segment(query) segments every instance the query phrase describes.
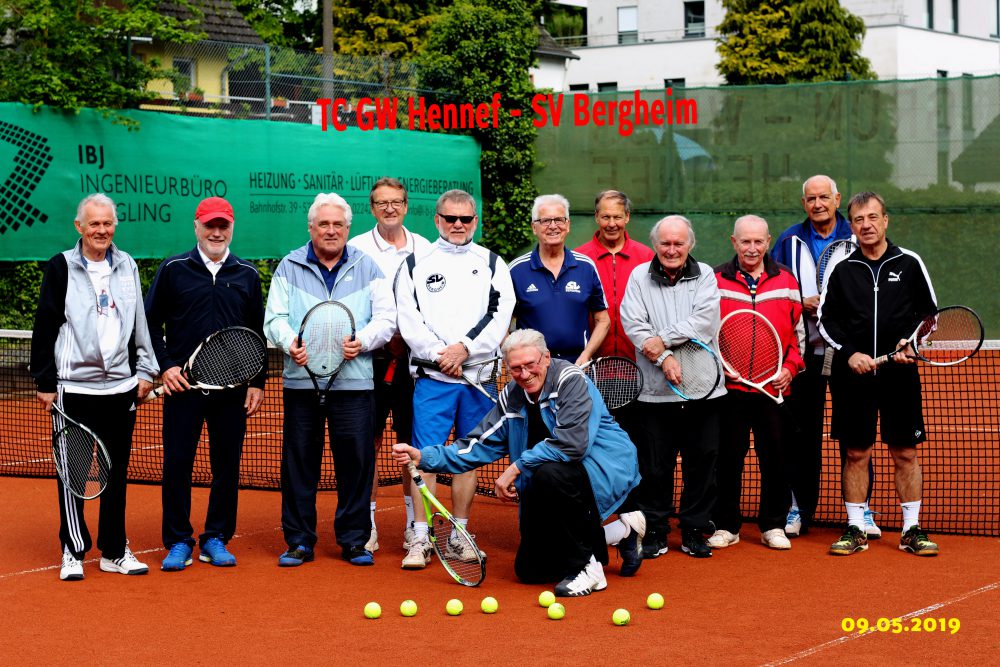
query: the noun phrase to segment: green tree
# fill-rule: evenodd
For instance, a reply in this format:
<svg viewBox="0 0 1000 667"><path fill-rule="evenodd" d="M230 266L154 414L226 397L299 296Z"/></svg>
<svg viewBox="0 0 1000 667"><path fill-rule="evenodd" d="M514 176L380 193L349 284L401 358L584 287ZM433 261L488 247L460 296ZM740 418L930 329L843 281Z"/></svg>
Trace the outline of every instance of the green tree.
<svg viewBox="0 0 1000 667"><path fill-rule="evenodd" d="M449 4L440 0L411 0L406 2L394 0L333 0L334 47L338 53L353 55L385 55L397 59L410 57L422 51L426 43L430 28L437 18L443 6Z"/></svg>
<svg viewBox="0 0 1000 667"><path fill-rule="evenodd" d="M721 57L717 68L730 85L781 84L795 82L816 82L875 78L870 62L859 54L866 27L861 19L843 8L838 0L722 0L727 15L718 28L720 35L717 50Z"/></svg>
<svg viewBox="0 0 1000 667"><path fill-rule="evenodd" d="M474 128L468 132L480 142L483 210L481 216L485 245L508 258L531 242L530 208L537 191L532 181L536 155L534 142L537 133L528 114L512 118L506 109L528 110L535 91L527 73L534 60L533 50L538 43L534 17L541 3L537 0L460 0L439 16L420 61L421 86L426 89L451 92L451 97L438 96L438 102L490 103L495 93L500 93L502 108L497 127Z"/></svg>
<svg viewBox="0 0 1000 667"><path fill-rule="evenodd" d="M300 9L296 0L232 0L232 4L243 16L264 42L273 45L290 47L300 49L311 49L321 43L321 23L318 9ZM317 7L322 7L322 0Z"/></svg>
<svg viewBox="0 0 1000 667"><path fill-rule="evenodd" d="M0 6L0 59L0 100L52 106L76 111L84 107L107 109L134 108L149 97L145 86L150 80L167 76L157 62L144 63L130 54L130 38L140 36L166 42L185 43L197 40L200 35L191 31L201 18L182 23L157 11L159 0L118 0L114 3L97 0L80 0L76 2L53 2L49 0L1 0Z"/></svg>

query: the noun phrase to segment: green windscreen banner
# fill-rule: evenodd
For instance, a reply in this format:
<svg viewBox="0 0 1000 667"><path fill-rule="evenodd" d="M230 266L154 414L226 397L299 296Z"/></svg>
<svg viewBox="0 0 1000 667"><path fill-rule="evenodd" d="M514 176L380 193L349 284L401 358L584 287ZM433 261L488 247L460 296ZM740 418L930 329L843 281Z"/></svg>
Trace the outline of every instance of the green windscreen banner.
<svg viewBox="0 0 1000 667"><path fill-rule="evenodd" d="M132 130L91 109L75 114L5 102L0 106L0 261L46 259L74 244L79 236L73 226L77 204L88 194L102 191L116 201L119 223L114 242L135 257L163 257L189 250L195 242L192 224L198 202L207 196L224 196L234 207L236 221L232 248L236 254L249 258L279 257L307 241L307 212L316 194L334 192L344 197L354 210L353 236L375 225L367 199L373 183L383 175L399 178L409 189L408 229L436 239L433 217L436 198L447 189L465 189L481 204L480 150L477 142L469 137L401 130L364 132L355 127L341 132L323 132L319 126L278 122L177 117L157 112L130 111L118 112L140 123Z"/></svg>

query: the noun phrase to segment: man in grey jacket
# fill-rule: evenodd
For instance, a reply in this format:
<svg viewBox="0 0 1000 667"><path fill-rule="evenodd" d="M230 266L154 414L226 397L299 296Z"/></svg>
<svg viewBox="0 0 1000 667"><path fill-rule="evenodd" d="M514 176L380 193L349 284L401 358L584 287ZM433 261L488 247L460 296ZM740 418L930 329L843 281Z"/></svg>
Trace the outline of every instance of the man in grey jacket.
<svg viewBox="0 0 1000 667"><path fill-rule="evenodd" d="M46 268L33 330L30 369L37 385L37 400L48 413L57 405L67 416L91 428L105 444L111 459L110 475L106 489L101 496L99 532L97 544L102 553L101 571L125 574L147 574L148 567L137 560L129 548L125 528L127 473L137 405L149 392L159 372L144 314L138 269L133 259L112 243L118 221L114 202L104 194L91 194L80 202L74 223L81 237L73 248L53 257ZM84 579L83 560L93 543L84 516L82 499L71 494L58 479L62 557L60 579L68 581Z"/></svg>
<svg viewBox="0 0 1000 667"><path fill-rule="evenodd" d="M705 401L685 402L670 390L666 381L677 384L681 378L681 368L670 349L693 338L712 346L719 323L720 295L712 268L689 256L695 244L695 233L688 219L674 214L655 223L650 236L656 256L651 262L638 266L630 275L621 306L621 320L625 331L636 348L636 358L643 375L643 389L638 398L637 418L629 433L638 450L641 484L626 505L644 511L648 523L643 545L643 558L655 558L667 551L668 520L673 509L673 474L678 451L682 458L683 489L679 513L683 552L700 559L713 555L704 535L714 532L710 517L716 495L714 472L719 440L719 415L715 398L726 393L722 385Z"/></svg>

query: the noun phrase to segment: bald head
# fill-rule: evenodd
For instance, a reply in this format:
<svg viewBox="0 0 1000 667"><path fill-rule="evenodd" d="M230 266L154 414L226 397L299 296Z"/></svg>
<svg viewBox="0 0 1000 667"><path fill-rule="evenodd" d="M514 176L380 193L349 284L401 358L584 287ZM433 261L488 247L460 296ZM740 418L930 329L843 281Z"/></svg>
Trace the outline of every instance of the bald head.
<svg viewBox="0 0 1000 667"><path fill-rule="evenodd" d="M746 215L737 219L734 225L734 231L731 239L740 268L744 271L756 277L763 271L764 258L769 247L771 238L769 234L767 222L763 218L753 215Z"/></svg>
<svg viewBox="0 0 1000 667"><path fill-rule="evenodd" d="M841 202L841 196L833 179L825 175L817 175L807 179L803 185L803 193L802 202L804 210L814 229L823 236L827 236L834 230L836 223L836 212Z"/></svg>

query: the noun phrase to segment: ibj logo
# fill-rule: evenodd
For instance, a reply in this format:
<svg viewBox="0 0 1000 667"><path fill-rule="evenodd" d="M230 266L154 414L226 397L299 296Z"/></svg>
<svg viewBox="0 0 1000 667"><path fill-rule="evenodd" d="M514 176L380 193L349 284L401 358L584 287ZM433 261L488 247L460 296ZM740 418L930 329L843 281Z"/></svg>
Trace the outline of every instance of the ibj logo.
<svg viewBox="0 0 1000 667"><path fill-rule="evenodd" d="M52 151L46 138L17 126L0 120L0 141L12 144L17 151L12 162L12 168L0 186L0 236L8 231L15 232L23 225L31 226L36 222L45 223L49 217L29 202L30 197L53 161Z"/></svg>

